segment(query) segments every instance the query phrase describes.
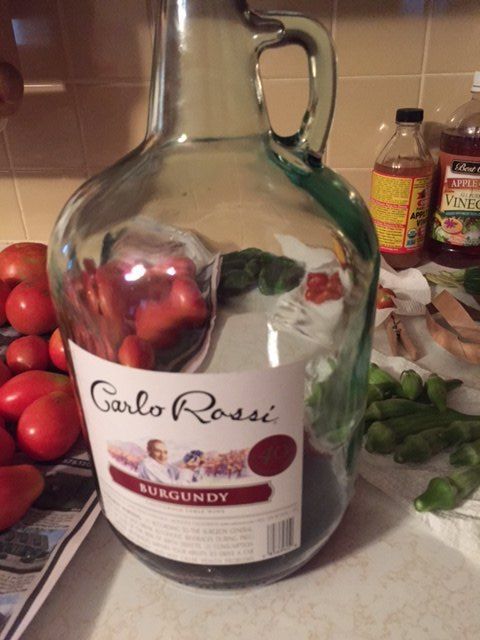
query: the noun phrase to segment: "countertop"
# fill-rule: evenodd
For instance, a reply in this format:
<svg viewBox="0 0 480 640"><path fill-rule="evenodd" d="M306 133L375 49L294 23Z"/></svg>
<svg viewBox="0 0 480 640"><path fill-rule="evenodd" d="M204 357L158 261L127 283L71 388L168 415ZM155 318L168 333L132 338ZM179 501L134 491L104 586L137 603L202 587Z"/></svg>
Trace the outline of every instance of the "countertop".
<svg viewBox="0 0 480 640"><path fill-rule="evenodd" d="M433 536L416 515L405 510L363 479L358 478L354 497L337 531L312 561L296 574L271 586L227 593L206 592L177 585L156 574L127 552L113 534L103 516L99 518L85 541L23 636L24 640L250 640L257 638L283 640L449 640L453 638L480 639L480 608L477 603L480 590L480 561L474 564ZM460 362L438 347L424 333L421 319L409 323L415 338L422 339L423 355L419 362L425 367L454 376L461 374L473 386L480 387L480 369ZM381 328L376 330L375 346L386 353L386 341Z"/></svg>
<svg viewBox="0 0 480 640"><path fill-rule="evenodd" d="M432 537L421 523L361 478L357 482L356 493L339 528L315 558L296 574L273 585L239 592L216 594L175 585L156 574L129 554L115 537L102 515L22 638L26 640L219 640L227 639L324 640L450 640L454 638L473 640L480 637L480 608L477 603L480 590L480 567L468 562L460 553Z"/></svg>

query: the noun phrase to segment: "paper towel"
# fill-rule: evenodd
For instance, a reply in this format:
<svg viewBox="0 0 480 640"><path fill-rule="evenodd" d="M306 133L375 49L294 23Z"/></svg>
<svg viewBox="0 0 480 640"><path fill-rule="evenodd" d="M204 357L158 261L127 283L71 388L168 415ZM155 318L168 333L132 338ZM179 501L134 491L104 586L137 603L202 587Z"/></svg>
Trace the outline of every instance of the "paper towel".
<svg viewBox="0 0 480 640"><path fill-rule="evenodd" d="M449 475L456 468L449 464L448 458L450 451L436 456L426 463L416 464L399 464L393 461L392 455L370 454L364 449L360 459L360 476L381 490L409 511L445 543L459 550L467 557L476 562L480 562L480 489L454 510L420 513L414 509L413 500L425 490L432 477ZM464 385L449 394L449 406L465 413L480 415L480 393L478 389ZM375 350L372 353L372 361L398 378L404 369L412 369L418 372L424 380L432 373L403 358L386 356Z"/></svg>

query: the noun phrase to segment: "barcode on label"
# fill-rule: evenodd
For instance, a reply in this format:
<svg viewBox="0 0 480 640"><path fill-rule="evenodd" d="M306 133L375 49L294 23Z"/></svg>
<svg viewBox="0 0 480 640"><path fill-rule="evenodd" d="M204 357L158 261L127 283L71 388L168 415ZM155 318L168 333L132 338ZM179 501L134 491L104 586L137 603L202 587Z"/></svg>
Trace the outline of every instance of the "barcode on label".
<svg viewBox="0 0 480 640"><path fill-rule="evenodd" d="M267 526L267 551L268 555L272 555L277 554L292 547L294 543L294 518L292 517Z"/></svg>

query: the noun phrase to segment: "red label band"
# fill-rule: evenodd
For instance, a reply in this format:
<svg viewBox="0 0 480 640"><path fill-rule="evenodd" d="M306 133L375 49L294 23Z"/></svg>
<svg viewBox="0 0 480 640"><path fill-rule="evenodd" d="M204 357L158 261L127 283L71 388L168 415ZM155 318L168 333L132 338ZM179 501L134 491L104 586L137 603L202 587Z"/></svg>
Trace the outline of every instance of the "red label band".
<svg viewBox="0 0 480 640"><path fill-rule="evenodd" d="M463 189L480 190L480 179L465 177L456 177L454 178L447 178L444 183L445 188L452 189Z"/></svg>
<svg viewBox="0 0 480 640"><path fill-rule="evenodd" d="M272 494L271 486L267 483L253 485L242 487L202 488L194 488L161 484L139 479L122 471L110 464L109 471L114 482L135 493L161 502L200 507L218 507L267 502Z"/></svg>

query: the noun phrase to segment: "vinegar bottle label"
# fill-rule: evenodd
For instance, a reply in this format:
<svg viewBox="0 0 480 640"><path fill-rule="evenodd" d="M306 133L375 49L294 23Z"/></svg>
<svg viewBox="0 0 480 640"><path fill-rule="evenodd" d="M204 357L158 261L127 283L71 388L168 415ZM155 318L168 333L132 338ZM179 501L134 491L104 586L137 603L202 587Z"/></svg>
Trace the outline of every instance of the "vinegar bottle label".
<svg viewBox="0 0 480 640"><path fill-rule="evenodd" d="M428 216L432 179L432 173L413 176L393 176L373 170L371 191L370 212L374 222L381 251L385 253L400 254L406 254L415 252L422 248L424 242L426 225Z"/></svg>
<svg viewBox="0 0 480 640"><path fill-rule="evenodd" d="M232 373L178 373L156 372L126 367L95 356L69 341L74 370L106 517L119 532L133 543L157 555L186 563L226 565L242 564L271 558L300 547L303 457L305 362L300 362L263 370Z"/></svg>
<svg viewBox="0 0 480 640"><path fill-rule="evenodd" d="M440 163L442 180L439 200L432 227L432 238L439 242L459 247L468 246L480 246L480 158L447 153L443 151L440 154Z"/></svg>

